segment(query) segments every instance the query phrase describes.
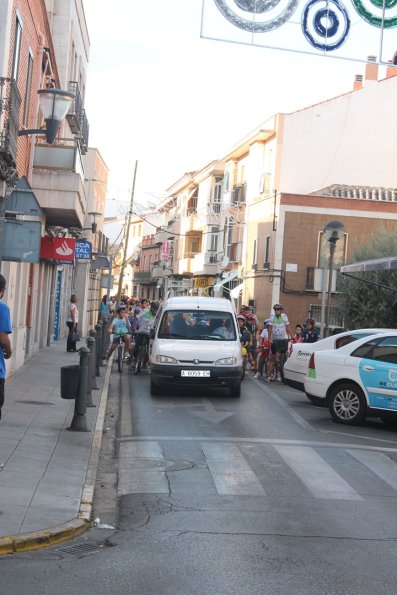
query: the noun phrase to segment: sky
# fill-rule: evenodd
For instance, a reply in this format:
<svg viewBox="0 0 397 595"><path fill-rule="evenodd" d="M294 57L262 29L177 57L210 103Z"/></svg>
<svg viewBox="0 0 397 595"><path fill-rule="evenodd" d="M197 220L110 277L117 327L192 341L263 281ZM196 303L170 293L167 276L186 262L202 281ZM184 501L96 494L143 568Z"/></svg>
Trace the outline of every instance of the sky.
<svg viewBox="0 0 397 595"><path fill-rule="evenodd" d="M351 90L355 75L364 73L364 63L210 40L201 38L202 0L111 0L83 0L91 44L85 105L90 126L90 146L98 148L110 170L108 200L109 210L116 204L121 212L130 198L135 159L138 163L134 202L141 204L156 204L165 196L167 189L187 172L200 169L213 160L221 158L238 141L275 113L294 111Z"/></svg>

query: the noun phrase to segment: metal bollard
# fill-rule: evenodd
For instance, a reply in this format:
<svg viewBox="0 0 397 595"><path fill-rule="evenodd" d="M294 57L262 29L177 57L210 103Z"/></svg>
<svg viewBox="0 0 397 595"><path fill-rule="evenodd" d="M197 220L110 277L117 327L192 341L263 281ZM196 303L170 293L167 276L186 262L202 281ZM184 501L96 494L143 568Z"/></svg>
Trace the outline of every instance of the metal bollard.
<svg viewBox="0 0 397 595"><path fill-rule="evenodd" d="M94 376L92 381L93 383L92 387L94 391L98 389L98 387L96 381L96 335L97 335L96 331L91 330L89 333L90 338L93 339L92 349L93 353L92 360L92 368L91 368L93 376Z"/></svg>
<svg viewBox="0 0 397 595"><path fill-rule="evenodd" d="M90 336L86 338L87 347L90 351L88 361L88 377L87 400L87 407L95 407L92 398L92 391L98 388L96 384L95 367L95 339Z"/></svg>
<svg viewBox="0 0 397 595"><path fill-rule="evenodd" d="M98 323L95 325L96 337L96 375L100 377L100 372L99 368L103 365L102 362L102 324Z"/></svg>
<svg viewBox="0 0 397 595"><path fill-rule="evenodd" d="M83 345L79 350L80 356L80 375L79 388L75 403L74 415L69 430L74 431L88 431L86 417L86 405L88 381L88 375L89 371L88 369L89 349Z"/></svg>

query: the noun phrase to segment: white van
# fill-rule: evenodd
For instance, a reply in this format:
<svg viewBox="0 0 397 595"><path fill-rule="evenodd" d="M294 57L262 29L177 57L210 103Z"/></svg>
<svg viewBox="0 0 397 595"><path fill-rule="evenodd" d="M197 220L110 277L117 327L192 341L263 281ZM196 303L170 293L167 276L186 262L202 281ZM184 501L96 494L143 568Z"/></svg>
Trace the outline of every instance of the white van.
<svg viewBox="0 0 397 595"><path fill-rule="evenodd" d="M192 387L228 387L232 397L240 398L243 360L242 360L240 338L233 304L228 299L205 297L172 297L161 305L157 315L154 327L150 358L151 382L151 395L159 394L162 388L175 386Z"/></svg>

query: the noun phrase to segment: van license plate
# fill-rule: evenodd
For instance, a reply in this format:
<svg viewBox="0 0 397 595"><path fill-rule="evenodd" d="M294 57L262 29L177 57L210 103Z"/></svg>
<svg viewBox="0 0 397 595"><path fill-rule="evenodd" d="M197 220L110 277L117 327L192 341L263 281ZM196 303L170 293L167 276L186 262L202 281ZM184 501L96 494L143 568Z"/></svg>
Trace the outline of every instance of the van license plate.
<svg viewBox="0 0 397 595"><path fill-rule="evenodd" d="M210 371L208 370L182 370L181 372L181 376L184 377L210 377Z"/></svg>

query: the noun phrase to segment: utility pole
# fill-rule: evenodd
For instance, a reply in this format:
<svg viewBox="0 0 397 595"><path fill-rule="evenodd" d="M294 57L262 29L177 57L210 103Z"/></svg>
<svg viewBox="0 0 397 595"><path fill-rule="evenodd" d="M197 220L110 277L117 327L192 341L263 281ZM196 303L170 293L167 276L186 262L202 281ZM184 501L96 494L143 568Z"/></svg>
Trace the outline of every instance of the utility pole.
<svg viewBox="0 0 397 595"><path fill-rule="evenodd" d="M120 271L119 279L119 283L116 303L119 304L122 290L124 273L125 268L127 259L127 253L128 249L129 237L131 218L133 208L135 187L136 178L138 162L136 159L135 164L133 178L132 188L131 192L130 203L127 220L127 226L125 236L123 258Z"/></svg>

